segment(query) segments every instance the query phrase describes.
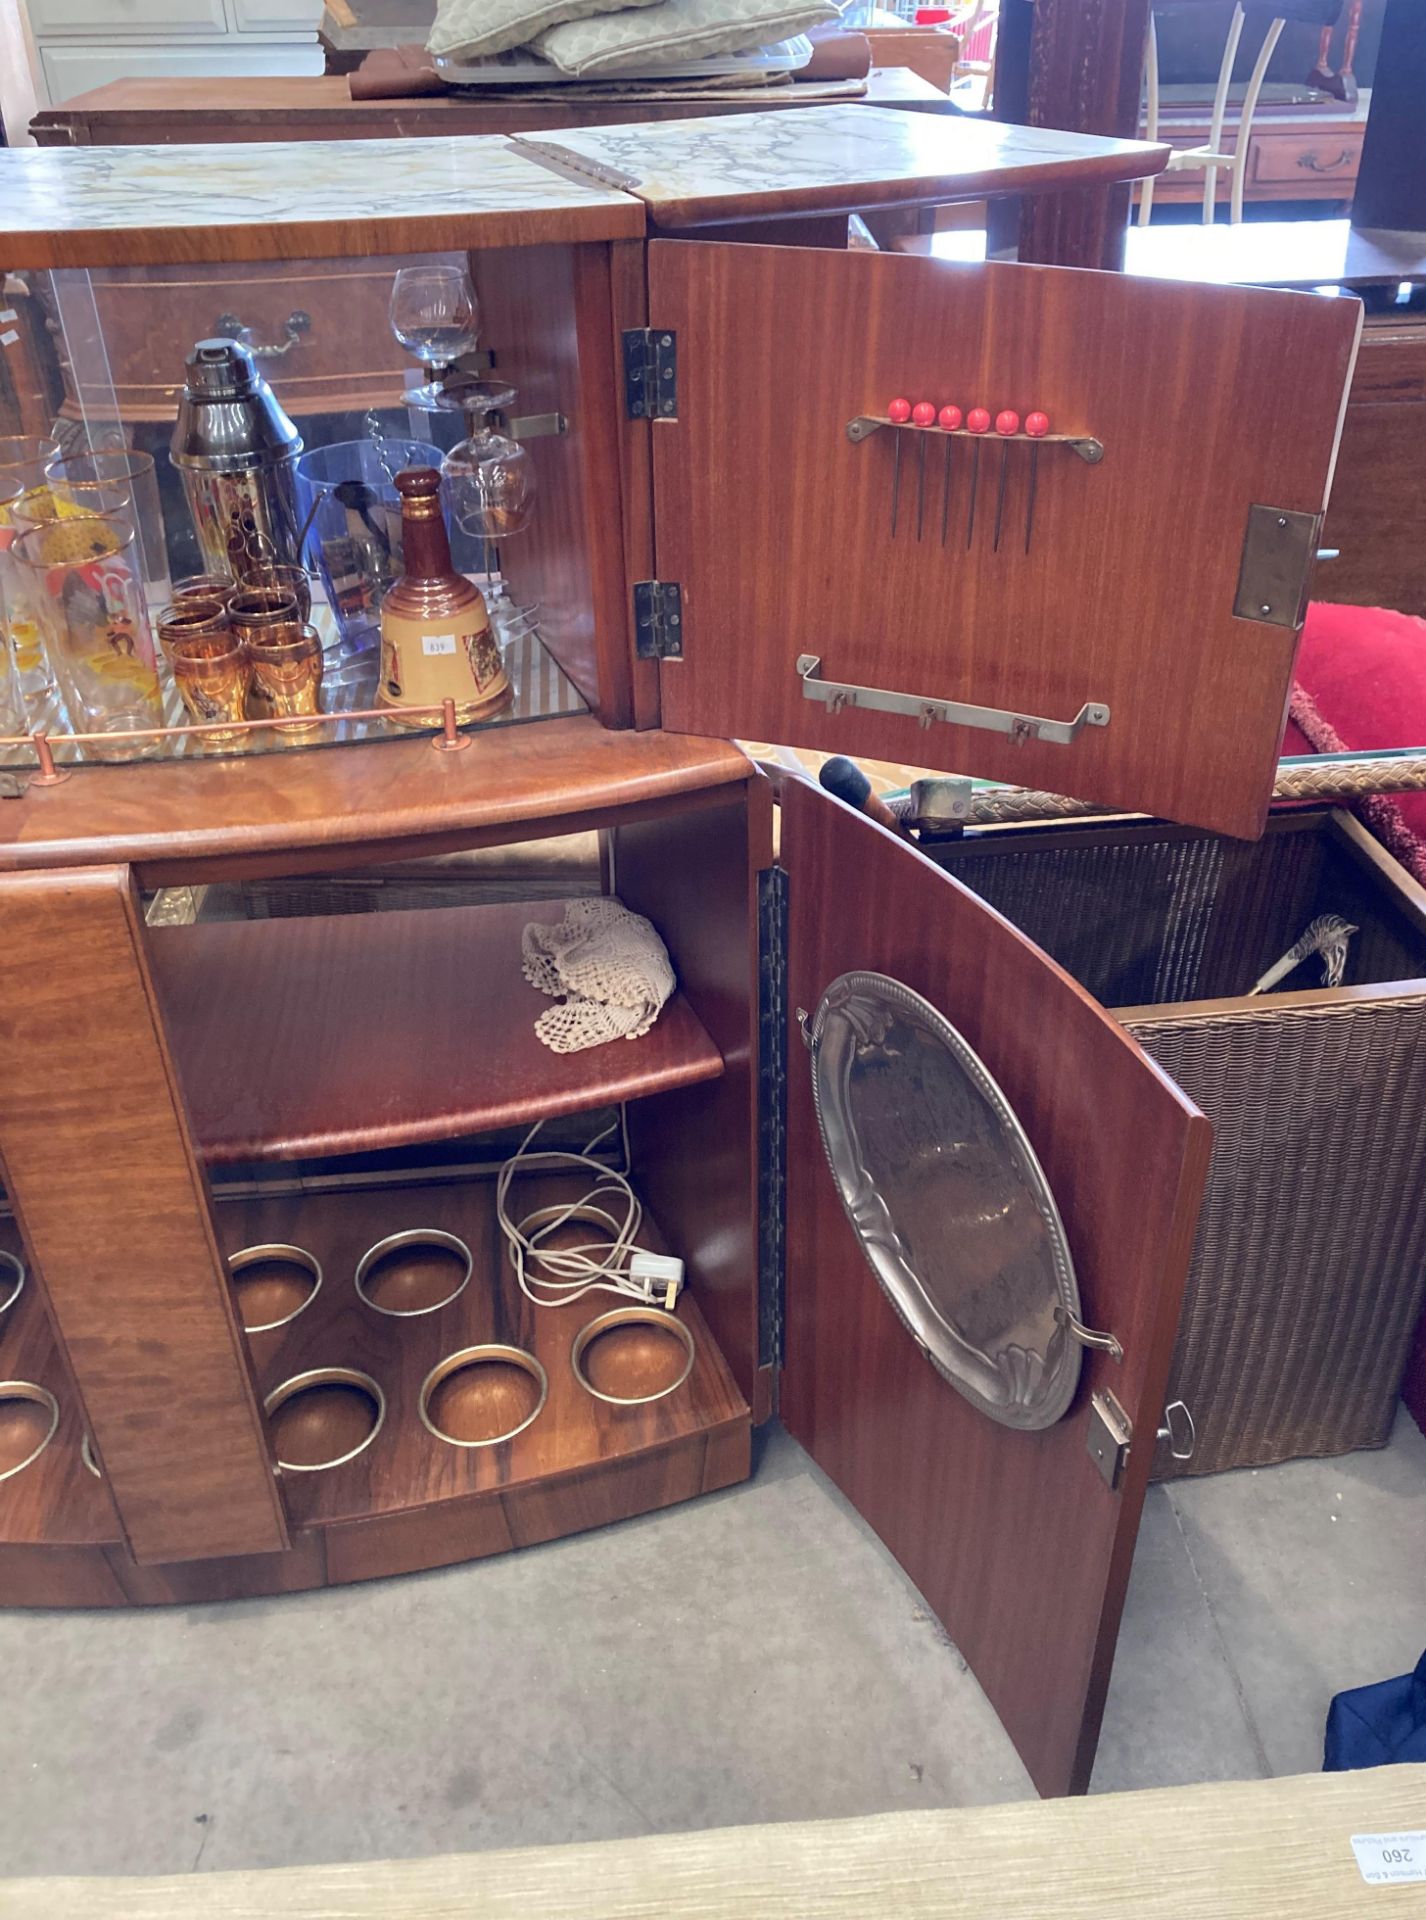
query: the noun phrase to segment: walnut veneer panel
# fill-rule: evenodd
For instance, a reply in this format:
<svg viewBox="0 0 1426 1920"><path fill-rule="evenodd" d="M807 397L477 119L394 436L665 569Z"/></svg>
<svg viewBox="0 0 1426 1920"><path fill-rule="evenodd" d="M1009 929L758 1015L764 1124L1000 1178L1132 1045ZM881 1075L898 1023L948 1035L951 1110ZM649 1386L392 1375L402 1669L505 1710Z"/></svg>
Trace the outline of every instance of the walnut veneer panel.
<svg viewBox="0 0 1426 1920"><path fill-rule="evenodd" d="M727 742L608 730L588 715L481 733L467 751L444 755L418 739L213 761L84 768L55 789L33 787L0 810L0 871L124 860L139 866L144 885L187 878L210 865L233 870L308 871L576 830L613 814L748 778L748 760Z"/></svg>
<svg viewBox="0 0 1426 1920"><path fill-rule="evenodd" d="M540 492L530 526L501 553L502 571L516 603L539 603L541 640L607 724L625 727L633 722L629 645L631 609L621 547L622 514L618 479L619 444L627 423L623 414L623 376L611 320L610 248L564 246L476 251L469 262L481 306L482 339L497 352L498 378L516 386L520 414L564 413L568 431L542 439L530 448Z"/></svg>
<svg viewBox="0 0 1426 1920"><path fill-rule="evenodd" d="M32 1275L57 1330L130 1545L140 1562L276 1549L286 1544L283 1516L252 1391L250 1368L209 1219L207 1199L153 1000L130 875L122 867L0 879L0 937L16 961L0 1011L0 1144L4 1174L36 1270Z"/></svg>
<svg viewBox="0 0 1426 1920"><path fill-rule="evenodd" d="M1116 275L1013 265L955 266L902 256L658 241L650 246L650 322L679 332L679 417L654 427L659 578L683 583L683 657L660 665L665 726L924 764L1043 788L1251 837L1262 830L1271 791L1297 639L1294 629L1233 615L1248 510L1257 503L1316 515L1325 500L1360 317L1354 303L1254 289L1172 286ZM1033 446L885 429L854 445L844 430L854 416L882 415L894 396L1048 412L1055 431L1098 438L1105 458L1091 467L1062 444L1039 447L1032 549L1024 553ZM1067 745L851 707L839 713L805 697L795 660L817 654L825 680L1069 722L1090 701L1110 708L1108 725L1086 727ZM939 537L947 447L953 463L948 544ZM928 455L923 539L914 537L921 453ZM992 544L1002 459L1007 486L1001 549ZM889 538L897 441L902 465L897 538ZM968 544L969 496L979 452L974 539Z"/></svg>
<svg viewBox="0 0 1426 1920"><path fill-rule="evenodd" d="M154 973L200 1152L210 1162L332 1155L451 1138L615 1103L721 1075L723 1057L681 993L675 993L648 1034L571 1054L552 1053L535 1034L535 1020L554 1003L523 979L520 938L528 922L559 923L564 902L539 902L229 922L154 930L150 935Z"/></svg>
<svg viewBox="0 0 1426 1920"><path fill-rule="evenodd" d="M1094 1000L1000 916L915 850L806 783L785 787L782 848L790 889L786 1317L782 1417L904 1565L974 1671L1042 1793L1083 1792L1089 1780L1212 1140L1209 1124ZM1043 1432L1008 1431L977 1411L928 1363L874 1277L825 1162L796 1008L812 1014L833 979L860 968L884 972L929 999L979 1055L1023 1125L1059 1206L1076 1269L1085 1323L1118 1336L1124 1360L1089 1352L1069 1414ZM1111 1492L1086 1449L1092 1391L1112 1391L1137 1435L1120 1489Z"/></svg>

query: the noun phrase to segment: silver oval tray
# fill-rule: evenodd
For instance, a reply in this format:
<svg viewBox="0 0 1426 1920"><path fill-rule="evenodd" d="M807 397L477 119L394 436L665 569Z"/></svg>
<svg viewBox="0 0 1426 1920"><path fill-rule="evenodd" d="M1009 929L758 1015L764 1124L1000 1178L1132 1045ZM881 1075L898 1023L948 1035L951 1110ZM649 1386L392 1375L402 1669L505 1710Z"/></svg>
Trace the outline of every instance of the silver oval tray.
<svg viewBox="0 0 1426 1920"><path fill-rule="evenodd" d="M1038 1158L1003 1093L972 1048L930 1003L900 982L877 972L852 972L833 981L804 1031L812 1054L813 1092L823 1144L844 1208L876 1277L914 1340L949 1383L991 1419L1016 1429L1037 1430L1058 1422L1070 1405L1079 1379L1082 1352L1065 1319L1080 1320L1079 1292L1062 1222Z"/></svg>

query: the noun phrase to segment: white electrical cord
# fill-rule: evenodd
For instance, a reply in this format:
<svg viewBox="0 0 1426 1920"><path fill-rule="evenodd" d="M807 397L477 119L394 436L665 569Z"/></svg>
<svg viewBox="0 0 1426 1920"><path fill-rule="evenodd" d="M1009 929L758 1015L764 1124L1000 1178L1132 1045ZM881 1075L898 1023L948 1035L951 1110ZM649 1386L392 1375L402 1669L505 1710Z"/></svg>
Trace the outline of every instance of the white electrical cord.
<svg viewBox="0 0 1426 1920"><path fill-rule="evenodd" d="M496 1215L523 1293L537 1306L560 1306L576 1301L592 1291L603 1291L672 1309L683 1282L683 1262L637 1246L644 1211L625 1175L592 1157L596 1148L618 1127L616 1120L591 1139L583 1151L557 1150L528 1151L543 1121L531 1128L515 1154L502 1165L496 1184ZM569 1173L588 1168L598 1177L582 1196L569 1202L542 1206L513 1221L507 1204L512 1184L518 1175L534 1172ZM607 1229L608 1236L573 1245L550 1246L545 1243L561 1229L583 1222Z"/></svg>

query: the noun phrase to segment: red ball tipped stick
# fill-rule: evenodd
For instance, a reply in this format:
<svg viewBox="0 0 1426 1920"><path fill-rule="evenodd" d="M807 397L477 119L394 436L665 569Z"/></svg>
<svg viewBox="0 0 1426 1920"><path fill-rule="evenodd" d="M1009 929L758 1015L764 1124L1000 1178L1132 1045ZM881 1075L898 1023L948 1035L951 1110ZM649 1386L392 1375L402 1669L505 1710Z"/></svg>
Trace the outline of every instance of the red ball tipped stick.
<svg viewBox="0 0 1426 1920"><path fill-rule="evenodd" d="M957 406L948 404L940 409L937 419L939 427L946 431L954 431L961 428L964 416L961 409Z"/></svg>
<svg viewBox="0 0 1426 1920"><path fill-rule="evenodd" d="M910 401L904 398L895 398L890 401L887 410L887 417L893 424L904 424L911 419L913 410Z"/></svg>
<svg viewBox="0 0 1426 1920"><path fill-rule="evenodd" d="M1029 554L1031 546L1038 477L1039 445L1032 447L1026 510L1024 551ZM1044 411L1035 410L1025 415L1024 432L1037 443L1050 431L1050 418Z"/></svg>
<svg viewBox="0 0 1426 1920"><path fill-rule="evenodd" d="M912 422L919 427L926 428L932 426L936 422L937 414L935 406L931 403L924 401L916 404L911 413Z"/></svg>
<svg viewBox="0 0 1426 1920"><path fill-rule="evenodd" d="M984 434L990 430L992 423L991 416L987 409L980 407L973 407L966 416L965 423L969 431L976 434Z"/></svg>
<svg viewBox="0 0 1426 1920"><path fill-rule="evenodd" d="M1018 433L1020 429L1020 417L1017 412L1012 409L1003 409L997 415L994 423L997 434L1004 436L1012 436Z"/></svg>

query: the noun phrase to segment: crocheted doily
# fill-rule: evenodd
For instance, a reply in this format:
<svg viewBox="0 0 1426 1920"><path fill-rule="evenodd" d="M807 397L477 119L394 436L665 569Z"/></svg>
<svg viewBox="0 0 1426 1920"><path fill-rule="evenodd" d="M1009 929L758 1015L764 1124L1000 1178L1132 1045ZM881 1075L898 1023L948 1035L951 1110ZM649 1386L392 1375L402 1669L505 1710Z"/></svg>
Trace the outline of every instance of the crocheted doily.
<svg viewBox="0 0 1426 1920"><path fill-rule="evenodd" d="M534 1026L544 1045L559 1053L578 1051L619 1037L634 1039L648 1032L676 984L666 947L649 921L610 897L591 897L568 902L563 920L557 925L531 923L523 930L523 975L534 987L562 1003L541 1014Z"/></svg>

